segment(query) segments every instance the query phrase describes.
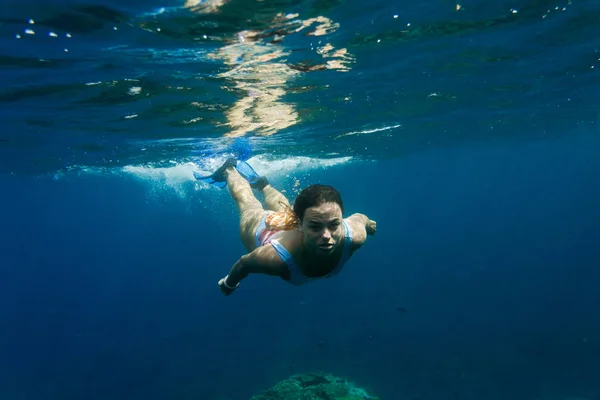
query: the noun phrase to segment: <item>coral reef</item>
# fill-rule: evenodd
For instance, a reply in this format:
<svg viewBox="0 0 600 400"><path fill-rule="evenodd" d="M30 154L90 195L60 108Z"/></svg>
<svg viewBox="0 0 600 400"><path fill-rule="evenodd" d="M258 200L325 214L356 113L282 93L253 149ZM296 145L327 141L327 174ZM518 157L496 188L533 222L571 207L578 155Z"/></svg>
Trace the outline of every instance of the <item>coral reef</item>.
<svg viewBox="0 0 600 400"><path fill-rule="evenodd" d="M344 378L321 373L310 373L306 374L298 374L279 382L273 387L251 398L250 400L379 400L379 398L369 395L364 389L356 387L355 385Z"/></svg>

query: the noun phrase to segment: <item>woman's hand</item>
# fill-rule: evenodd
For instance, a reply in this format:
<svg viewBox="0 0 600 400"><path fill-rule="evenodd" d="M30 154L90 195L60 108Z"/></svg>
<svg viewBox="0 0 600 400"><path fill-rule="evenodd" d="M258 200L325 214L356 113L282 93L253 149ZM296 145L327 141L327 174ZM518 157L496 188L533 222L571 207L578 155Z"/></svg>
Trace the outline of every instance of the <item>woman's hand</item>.
<svg viewBox="0 0 600 400"><path fill-rule="evenodd" d="M372 220L369 219L365 225L365 230L366 228L367 235L374 235L376 232L376 221Z"/></svg>
<svg viewBox="0 0 600 400"><path fill-rule="evenodd" d="M228 285L226 282L228 276L225 276L225 277L219 280L218 284L220 288L222 293L226 296L228 296L234 292L236 288L240 285L239 284L233 287Z"/></svg>

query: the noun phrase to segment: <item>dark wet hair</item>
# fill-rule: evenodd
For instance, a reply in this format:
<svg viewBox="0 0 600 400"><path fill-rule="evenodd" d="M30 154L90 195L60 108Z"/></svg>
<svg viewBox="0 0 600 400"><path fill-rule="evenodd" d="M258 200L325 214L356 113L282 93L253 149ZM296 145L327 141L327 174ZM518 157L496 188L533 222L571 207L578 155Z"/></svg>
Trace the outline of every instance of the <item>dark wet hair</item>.
<svg viewBox="0 0 600 400"><path fill-rule="evenodd" d="M331 202L336 203L339 205L343 214L344 208L340 193L336 189L328 185L314 184L302 190L295 200L293 207L294 213L299 220L303 219L306 209L312 207L319 206L325 203Z"/></svg>

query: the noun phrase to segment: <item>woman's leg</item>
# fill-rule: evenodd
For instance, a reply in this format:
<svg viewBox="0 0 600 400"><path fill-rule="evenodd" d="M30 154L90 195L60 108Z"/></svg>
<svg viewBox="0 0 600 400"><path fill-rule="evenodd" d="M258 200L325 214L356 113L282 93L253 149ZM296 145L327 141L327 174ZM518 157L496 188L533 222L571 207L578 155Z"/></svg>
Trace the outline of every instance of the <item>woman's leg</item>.
<svg viewBox="0 0 600 400"><path fill-rule="evenodd" d="M256 230L265 212L259 200L254 195L252 189L247 181L239 173L234 167L230 167L225 170L225 174L229 191L238 208L240 215L240 235L242 242L249 252L256 248L255 238Z"/></svg>
<svg viewBox="0 0 600 400"><path fill-rule="evenodd" d="M280 192L274 188L268 183L262 190L264 197L266 208L270 210L278 212L281 211L287 211L285 206L290 207L290 204L287 198Z"/></svg>

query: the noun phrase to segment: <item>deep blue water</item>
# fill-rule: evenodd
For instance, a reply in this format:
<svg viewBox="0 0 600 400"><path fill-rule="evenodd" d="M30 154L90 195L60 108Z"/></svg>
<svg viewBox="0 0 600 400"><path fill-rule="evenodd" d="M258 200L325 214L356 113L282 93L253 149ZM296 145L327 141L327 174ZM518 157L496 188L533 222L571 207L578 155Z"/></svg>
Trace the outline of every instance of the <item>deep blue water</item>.
<svg viewBox="0 0 600 400"><path fill-rule="evenodd" d="M384 399L600 399L600 233L600 139L598 130L599 2L522 1L462 4L461 11L448 2L275 2L231 1L216 11L171 9L156 15L143 14L173 5L153 1L107 2L95 9L73 0L59 6L33 2L10 2L0 20L0 115L5 123L0 136L0 211L0 397L7 399L246 399L294 373L319 370L345 376ZM341 191L348 213L363 212L378 221L378 231L337 278L297 288L273 278L252 276L230 297L222 297L216 283L244 252L237 235L237 213L226 191L195 183L191 171L215 168L233 142L232 131L249 140L253 155L249 162L290 195L311 182L331 183ZM299 24L320 15L340 24L320 36L306 35ZM244 30L254 30L262 39L235 54L235 37ZM234 63L207 54L234 48ZM323 58L326 42L348 53ZM241 121L231 115L237 105L249 104ZM300 14L282 23L277 14ZM277 59L259 59L259 54L277 54Z"/></svg>

